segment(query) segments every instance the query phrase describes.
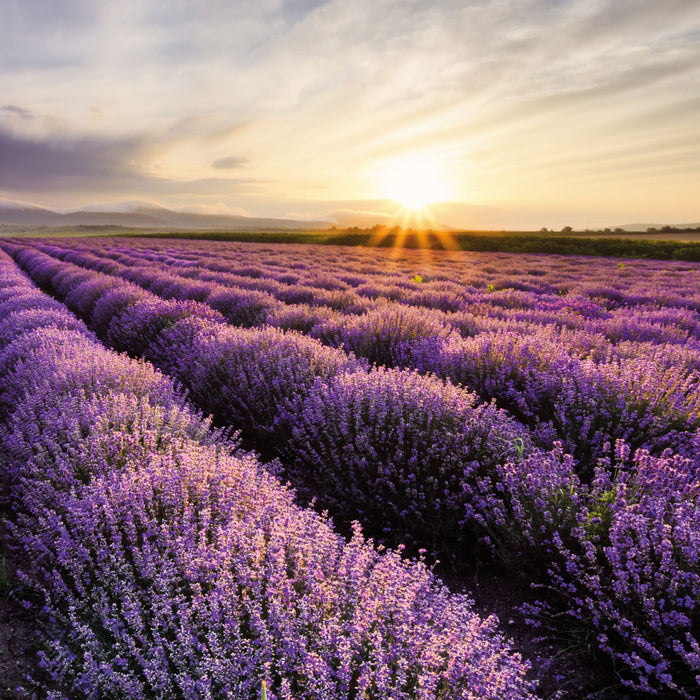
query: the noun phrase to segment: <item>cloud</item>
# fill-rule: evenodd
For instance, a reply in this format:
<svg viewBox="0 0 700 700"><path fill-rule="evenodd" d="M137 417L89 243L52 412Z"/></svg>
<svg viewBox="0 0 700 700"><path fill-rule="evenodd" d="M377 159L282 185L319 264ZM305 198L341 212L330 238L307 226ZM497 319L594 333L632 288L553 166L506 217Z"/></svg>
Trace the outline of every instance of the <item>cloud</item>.
<svg viewBox="0 0 700 700"><path fill-rule="evenodd" d="M30 111L15 105L5 105L0 107L0 111L9 112L7 113L13 114L25 119L31 119L36 116Z"/></svg>
<svg viewBox="0 0 700 700"><path fill-rule="evenodd" d="M237 169L245 166L249 164L249 160L243 157L232 156L217 159L211 165L216 169Z"/></svg>
<svg viewBox="0 0 700 700"><path fill-rule="evenodd" d="M16 192L40 192L44 190L71 192L137 192L149 194L184 194L231 193L253 183L251 179L211 178L178 179L155 175L149 171L154 149L162 145L158 139L144 135L116 138L87 137L83 138L51 136L39 139L16 135L0 128L0 188Z"/></svg>
<svg viewBox="0 0 700 700"><path fill-rule="evenodd" d="M139 175L137 166L132 165L146 150L144 139L136 138L113 139L81 138L55 138L33 139L0 130L0 186L10 189L40 190L47 187L63 189L83 186L89 183L114 183Z"/></svg>
<svg viewBox="0 0 700 700"><path fill-rule="evenodd" d="M90 43L94 28L99 16L99 4L88 0L64 0L55 3L42 0L22 0L3 4L3 21L0 27L0 38L3 48L0 58L0 69L19 71L35 69L53 71L66 66L80 66L83 48Z"/></svg>
<svg viewBox="0 0 700 700"><path fill-rule="evenodd" d="M214 203L199 203L191 204L184 208L177 210L186 213L191 213L211 215L229 215L250 217L251 215L247 210L242 207L234 207L222 202L216 202Z"/></svg>

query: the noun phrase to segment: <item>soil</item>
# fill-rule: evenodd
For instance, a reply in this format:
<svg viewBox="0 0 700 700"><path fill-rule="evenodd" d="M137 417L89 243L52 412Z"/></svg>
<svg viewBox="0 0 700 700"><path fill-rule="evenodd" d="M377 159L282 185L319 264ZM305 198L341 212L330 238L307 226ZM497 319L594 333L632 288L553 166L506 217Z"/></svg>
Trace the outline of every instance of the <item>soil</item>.
<svg viewBox="0 0 700 700"><path fill-rule="evenodd" d="M438 570L436 573L452 591L464 594L474 602L474 608L481 616L496 615L499 620L499 628L513 649L532 665L529 677L538 683L536 693L543 700L582 700L589 697L598 700L621 700L628 695L611 677L606 663L595 657L593 650L576 641L573 634L556 639L532 627L518 609L525 603L532 603L537 599L527 580L516 578L495 567L481 566L473 572L456 574Z"/></svg>
<svg viewBox="0 0 700 700"><path fill-rule="evenodd" d="M25 612L17 603L7 600L0 600L0 698L9 700L28 697L21 689L28 674L36 675L38 670L37 661L37 654L41 646L38 632L32 620L28 618Z"/></svg>
<svg viewBox="0 0 700 700"><path fill-rule="evenodd" d="M15 597L19 586L16 576L16 565L6 547L6 532L4 520L0 520L0 699L5 700L13 700L29 696L21 689L25 684L28 675L38 676L38 654L42 644L37 624L33 616L24 609Z"/></svg>

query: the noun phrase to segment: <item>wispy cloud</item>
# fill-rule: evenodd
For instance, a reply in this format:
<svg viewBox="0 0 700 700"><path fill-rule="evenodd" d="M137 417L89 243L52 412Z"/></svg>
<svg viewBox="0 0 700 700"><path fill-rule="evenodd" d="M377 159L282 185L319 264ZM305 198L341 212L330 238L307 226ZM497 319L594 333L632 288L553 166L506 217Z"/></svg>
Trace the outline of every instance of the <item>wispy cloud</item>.
<svg viewBox="0 0 700 700"><path fill-rule="evenodd" d="M247 158L236 156L229 156L227 157L219 158L212 163L212 167L216 169L237 169L245 166L249 164L249 160Z"/></svg>

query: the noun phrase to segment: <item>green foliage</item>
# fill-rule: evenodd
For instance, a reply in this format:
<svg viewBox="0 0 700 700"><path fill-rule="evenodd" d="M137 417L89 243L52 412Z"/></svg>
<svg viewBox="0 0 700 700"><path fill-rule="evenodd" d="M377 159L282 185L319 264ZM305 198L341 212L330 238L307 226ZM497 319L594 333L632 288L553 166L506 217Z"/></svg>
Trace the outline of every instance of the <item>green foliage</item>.
<svg viewBox="0 0 700 700"><path fill-rule="evenodd" d="M525 449L525 444L523 439L517 436L513 441L516 451L518 460L522 460L524 455Z"/></svg>
<svg viewBox="0 0 700 700"><path fill-rule="evenodd" d="M500 438L500 440L504 445L505 448L502 457L510 455L516 459L519 462L523 460L525 453L526 446L524 441L520 436L512 439Z"/></svg>
<svg viewBox="0 0 700 700"><path fill-rule="evenodd" d="M672 260L700 261L700 242L692 242L604 237L592 232L584 236L573 232L554 234L541 232L493 231L464 231L449 234L449 243L457 249L467 251L489 251L519 253L539 253ZM355 227L346 230L278 231L206 231L155 233L143 231L115 234L121 236L128 236L272 243L282 243L413 248L444 249L445 245L444 237L429 233L391 229L379 237L376 229L360 229Z"/></svg>
<svg viewBox="0 0 700 700"><path fill-rule="evenodd" d="M603 541L607 544L608 539L608 535L612 521L612 513L611 509L615 502L617 493L617 489L614 484L610 489L594 494L589 507L587 520L585 527L587 538L596 543Z"/></svg>

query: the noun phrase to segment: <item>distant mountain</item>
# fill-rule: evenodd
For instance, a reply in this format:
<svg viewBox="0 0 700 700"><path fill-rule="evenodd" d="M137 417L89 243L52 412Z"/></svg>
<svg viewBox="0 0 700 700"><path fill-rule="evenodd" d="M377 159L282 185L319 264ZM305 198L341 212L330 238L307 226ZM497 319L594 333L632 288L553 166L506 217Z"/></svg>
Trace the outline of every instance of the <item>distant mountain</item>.
<svg viewBox="0 0 700 700"><path fill-rule="evenodd" d="M0 199L0 224L10 224L30 226L39 226L50 225L57 212L35 205L8 200Z"/></svg>
<svg viewBox="0 0 700 700"><path fill-rule="evenodd" d="M249 217L237 215L178 212L161 207L139 202L110 206L110 210L101 210L93 206L74 211L63 213L40 207L6 200L0 200L0 225L63 227L84 226L119 226L131 228L202 229L250 230L259 229L321 229L330 227L333 223L326 221L303 221L287 219Z"/></svg>
<svg viewBox="0 0 700 700"><path fill-rule="evenodd" d="M93 204L74 211L60 212L39 206L0 198L0 226L35 227L93 227L116 226L128 228L186 229L259 230L325 229L335 226L341 228L355 227L366 228L379 224L391 227L397 225L406 228L431 228L435 230L456 230L431 218L426 219L416 215L390 215L376 212L347 209L334 211L326 215L326 220L305 220L250 217L232 214L213 214L171 210L148 202L138 201L104 204Z"/></svg>

